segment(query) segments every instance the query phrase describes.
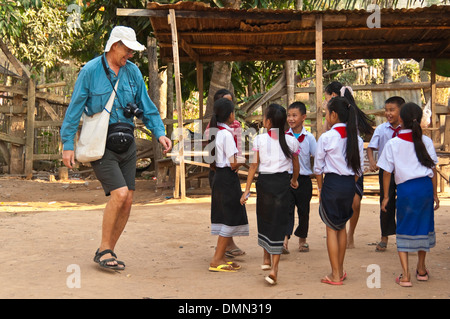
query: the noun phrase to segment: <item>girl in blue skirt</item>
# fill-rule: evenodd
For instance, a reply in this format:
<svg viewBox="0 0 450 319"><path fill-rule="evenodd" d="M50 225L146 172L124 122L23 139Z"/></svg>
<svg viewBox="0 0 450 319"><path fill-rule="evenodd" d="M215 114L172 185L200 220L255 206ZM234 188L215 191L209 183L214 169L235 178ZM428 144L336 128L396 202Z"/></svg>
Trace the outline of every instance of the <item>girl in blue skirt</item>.
<svg viewBox="0 0 450 319"><path fill-rule="evenodd" d="M386 211L386 207L389 201L388 193L390 177L393 171L397 189L397 227L396 234L397 248L402 268L402 274L396 278L396 282L403 287L408 287L412 286L408 264L408 252L418 252L418 261L416 269L416 278L420 281L428 281L428 271L425 265L426 252L435 246L434 212L439 206L439 200L437 194L437 177L435 166L438 161L432 140L426 136L422 135L422 130L420 126L422 115L422 109L414 103L406 103L401 107L400 116L402 123L402 129L396 137L388 141L377 164L384 172L383 180L384 196L381 207L382 211Z"/></svg>
<svg viewBox="0 0 450 319"><path fill-rule="evenodd" d="M353 215L352 205L356 190L356 180L362 175L363 159L363 140L358 136L356 108L344 97L334 97L328 103L326 110L326 122L332 126L330 130L322 134L318 140L314 165L314 172L316 176L320 203L319 214L326 227L328 253L332 272L323 278L321 282L334 285L341 285L346 276L343 266L347 243L346 223Z"/></svg>

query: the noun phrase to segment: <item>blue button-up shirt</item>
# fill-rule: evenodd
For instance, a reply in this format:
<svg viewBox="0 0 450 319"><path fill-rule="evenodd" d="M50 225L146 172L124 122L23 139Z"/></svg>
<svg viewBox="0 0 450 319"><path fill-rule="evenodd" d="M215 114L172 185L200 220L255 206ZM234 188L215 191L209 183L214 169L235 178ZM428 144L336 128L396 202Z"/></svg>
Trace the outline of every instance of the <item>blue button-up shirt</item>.
<svg viewBox="0 0 450 319"><path fill-rule="evenodd" d="M90 61L83 67L78 76L70 102L62 125L60 134L64 150L74 150L74 140L83 111L89 116L102 111L108 100L113 90L111 83L108 79L102 64L102 55ZM128 103L135 103L144 112L142 120L145 126L152 131L153 135L157 140L161 136L165 135L165 128L155 104L150 100L141 72L135 64L129 61L124 67L121 67L117 76L109 67L105 58L106 65L113 85L120 79L115 100L112 109L110 119L110 124L118 122L125 122L134 125L133 118L126 118L123 113L123 107L126 107Z"/></svg>

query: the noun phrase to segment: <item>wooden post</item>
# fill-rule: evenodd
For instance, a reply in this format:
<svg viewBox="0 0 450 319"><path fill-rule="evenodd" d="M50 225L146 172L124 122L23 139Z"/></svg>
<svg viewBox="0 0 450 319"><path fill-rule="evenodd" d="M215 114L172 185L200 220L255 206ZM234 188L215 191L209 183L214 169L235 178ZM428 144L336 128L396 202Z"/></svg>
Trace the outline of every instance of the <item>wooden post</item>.
<svg viewBox="0 0 450 319"><path fill-rule="evenodd" d="M160 94L160 81L158 73L158 67L157 46L156 39L151 37L147 37L147 46L149 77L148 93L151 99L157 108L160 115L161 115ZM162 150L157 139L152 136L153 154L152 160L155 166L155 172L158 172L158 160L163 158ZM158 178L161 176L157 176Z"/></svg>
<svg viewBox="0 0 450 319"><path fill-rule="evenodd" d="M294 102L295 98L294 99L295 93L294 94L295 84L295 71L294 66L296 61L294 60L289 60L285 61L285 67L286 73L285 71L286 81L287 97L286 101L286 105L287 107Z"/></svg>
<svg viewBox="0 0 450 319"><path fill-rule="evenodd" d="M26 132L25 157L25 165L24 172L27 178L31 178L32 170L33 166L34 144L34 133L35 111L35 102L36 92L35 83L31 76L28 80L28 90L27 109Z"/></svg>
<svg viewBox="0 0 450 319"><path fill-rule="evenodd" d="M315 24L315 47L316 69L315 97L316 103L316 122L317 134L316 138L318 139L323 131L323 127L322 123L323 119L322 110L323 82L323 29L322 31L323 23L323 16L317 14Z"/></svg>
<svg viewBox="0 0 450 319"><path fill-rule="evenodd" d="M439 122L439 118L436 113L436 63L436 59L432 59L431 62L430 82L431 90L431 97L430 95L431 103L431 113L432 111L431 120L431 128L439 128L440 124ZM432 133L432 139L434 143L438 143L439 144L441 143L439 130L433 130Z"/></svg>
<svg viewBox="0 0 450 319"><path fill-rule="evenodd" d="M182 102L181 84L180 75L179 56L178 39L176 22L175 13L175 9L169 9L168 21L171 26L172 39L173 59L174 68L175 76L175 82L176 102L178 117L179 141L179 173L177 169L177 173L179 174L180 186L180 198L184 200L186 196L185 181L185 176L184 153L184 141L182 127L183 129Z"/></svg>
<svg viewBox="0 0 450 319"><path fill-rule="evenodd" d="M17 144L11 143L9 152L10 156L9 160L9 174L24 174L24 158L23 154L24 146L23 144ZM14 114L11 118L10 130L9 135L13 137L25 138L25 120L23 114ZM13 106L22 107L23 101L23 95L17 94L13 98Z"/></svg>
<svg viewBox="0 0 450 319"><path fill-rule="evenodd" d="M203 111L204 113L203 106L203 64L198 61L196 63L197 79L197 83L199 94L199 119L203 120Z"/></svg>
<svg viewBox="0 0 450 319"><path fill-rule="evenodd" d="M173 102L174 98L173 91L174 87L173 74L173 63L169 62L167 64L167 113L166 118L170 120L173 120L173 114L174 106ZM167 125L167 136L172 139L173 127L173 123L171 123Z"/></svg>

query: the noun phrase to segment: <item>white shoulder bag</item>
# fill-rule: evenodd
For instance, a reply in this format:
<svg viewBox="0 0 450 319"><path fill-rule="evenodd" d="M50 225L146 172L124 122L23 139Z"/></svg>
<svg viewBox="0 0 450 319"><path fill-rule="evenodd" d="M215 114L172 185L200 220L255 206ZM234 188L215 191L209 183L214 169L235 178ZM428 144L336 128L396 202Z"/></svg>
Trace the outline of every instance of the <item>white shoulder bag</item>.
<svg viewBox="0 0 450 319"><path fill-rule="evenodd" d="M89 116L83 112L82 120L83 122L81 132L76 147L75 154L76 160L83 163L95 161L103 157L105 149L111 109L115 98L115 94L119 81L117 81L114 89L107 103L102 112Z"/></svg>

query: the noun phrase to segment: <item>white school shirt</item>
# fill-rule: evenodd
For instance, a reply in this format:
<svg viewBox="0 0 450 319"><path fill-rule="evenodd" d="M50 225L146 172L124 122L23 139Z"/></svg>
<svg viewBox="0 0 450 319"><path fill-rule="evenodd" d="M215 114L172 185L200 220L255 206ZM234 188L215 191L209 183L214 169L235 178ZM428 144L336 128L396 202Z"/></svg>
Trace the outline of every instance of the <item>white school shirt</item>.
<svg viewBox="0 0 450 319"><path fill-rule="evenodd" d="M236 143L233 136L232 130L229 126L224 123L217 123L218 126L225 128L226 129L218 130L215 139L215 147L216 163L216 167L222 168L227 167L232 167L228 159L233 156L239 152L236 146Z"/></svg>
<svg viewBox="0 0 450 319"><path fill-rule="evenodd" d="M331 129L323 133L320 137L317 143L317 147L314 164L314 174L319 175L325 173L335 173L339 175L349 176L350 175L356 175L352 168L347 165L346 156L347 137L342 137L338 131L339 127L346 128L346 123L338 123L333 125ZM362 139L358 135L358 142L361 164L361 170L363 170L364 164L364 144Z"/></svg>
<svg viewBox="0 0 450 319"><path fill-rule="evenodd" d="M379 158L384 148L384 147L388 141L397 135L401 126L400 125L396 128L394 129L388 121L384 123L377 126L371 139L368 145L369 148L376 149L378 150L378 158Z"/></svg>
<svg viewBox="0 0 450 319"><path fill-rule="evenodd" d="M278 129L271 129L272 137L267 133L257 135L254 140L252 150L259 152L260 163L259 166L258 171L262 173L271 173L290 172L293 170L292 165L292 160L285 156L282 150L277 137ZM288 146L292 153L298 155L300 151L299 143L295 137L288 135L284 135Z"/></svg>
<svg viewBox="0 0 450 319"><path fill-rule="evenodd" d="M298 157L300 166L300 175L309 175L313 174L311 166L311 156L314 157L316 153L317 143L315 138L304 126L300 135L298 139L300 147L300 152ZM295 135L291 127L286 133L288 135L290 134ZM302 140L302 135L304 137ZM292 171L289 172L292 173Z"/></svg>
<svg viewBox="0 0 450 319"><path fill-rule="evenodd" d="M388 141L380 158L377 163L377 166L390 173L394 172L395 180L397 185L412 179L428 176L429 178L433 177L433 170L424 166L418 161L413 142L412 143L411 129L404 129L406 130L401 130L398 136ZM422 134L422 140L424 143L427 151L434 163L437 164L438 160L432 140L428 137ZM403 139L409 136L410 141Z"/></svg>

